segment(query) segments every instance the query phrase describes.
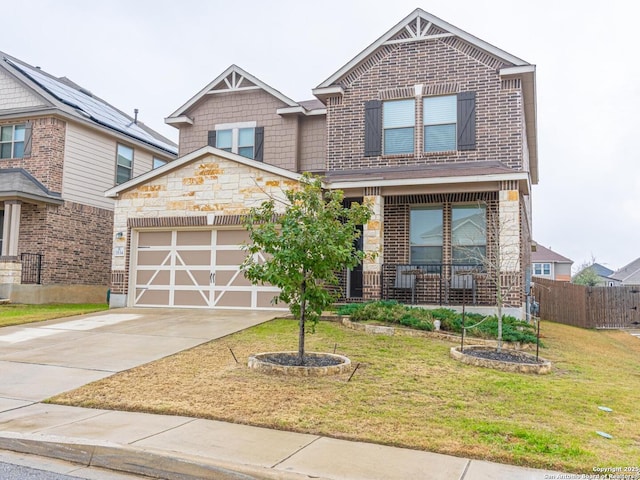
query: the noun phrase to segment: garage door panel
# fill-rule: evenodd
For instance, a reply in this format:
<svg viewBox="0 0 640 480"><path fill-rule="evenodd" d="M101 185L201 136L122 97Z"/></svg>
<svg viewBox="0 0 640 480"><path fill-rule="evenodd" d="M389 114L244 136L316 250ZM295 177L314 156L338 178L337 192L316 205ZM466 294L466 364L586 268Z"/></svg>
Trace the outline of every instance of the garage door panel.
<svg viewBox="0 0 640 480"><path fill-rule="evenodd" d="M176 231L176 245L181 246L194 246L211 245L212 241L211 240L212 231Z"/></svg>
<svg viewBox="0 0 640 480"><path fill-rule="evenodd" d="M202 251L182 250L176 250L176 265L201 266L207 265L211 265L211 250Z"/></svg>
<svg viewBox="0 0 640 480"><path fill-rule="evenodd" d="M178 290L174 292L174 306L190 306L205 307L209 306L207 297L203 295L201 291Z"/></svg>
<svg viewBox="0 0 640 480"><path fill-rule="evenodd" d="M250 281L240 272L238 270L230 271L221 270L217 270L215 280L216 286L239 286L248 287L252 285Z"/></svg>
<svg viewBox="0 0 640 480"><path fill-rule="evenodd" d="M220 266L238 265L242 264L247 255L247 252L240 250L218 250L216 257L216 264Z"/></svg>
<svg viewBox="0 0 640 480"><path fill-rule="evenodd" d="M172 242L172 232L163 231L161 232L140 232L138 238L138 246L170 246Z"/></svg>
<svg viewBox="0 0 640 480"><path fill-rule="evenodd" d="M215 292L216 299L215 306L218 307L225 308L242 307L246 308L251 305L251 291L227 291L221 292Z"/></svg>
<svg viewBox="0 0 640 480"><path fill-rule="evenodd" d="M136 289L136 304L141 305L168 305L170 298L170 290L158 290L140 289Z"/></svg>
<svg viewBox="0 0 640 480"><path fill-rule="evenodd" d="M249 233L245 230L218 230L217 233L217 237L216 241L217 245L240 245L249 241Z"/></svg>
<svg viewBox="0 0 640 480"><path fill-rule="evenodd" d="M168 285L170 281L170 271L166 270L162 271L154 270L139 270L137 274L137 283L140 285Z"/></svg>
<svg viewBox="0 0 640 480"><path fill-rule="evenodd" d="M166 250L157 251L155 250L140 250L138 253L138 260L137 264L140 266L147 266L168 265L170 261L170 251Z"/></svg>
<svg viewBox="0 0 640 480"><path fill-rule="evenodd" d="M271 300L277 293L277 289L270 286L254 285L245 277L240 268L247 254L242 245L250 239L246 230L217 230L211 228L198 230L135 231L138 246L133 266L135 283L132 287L135 292L134 305L207 308L285 308L285 305L272 305Z"/></svg>
<svg viewBox="0 0 640 480"><path fill-rule="evenodd" d="M286 308L288 305L280 301L276 304L273 299L278 295L278 292L257 292L257 308Z"/></svg>
<svg viewBox="0 0 640 480"><path fill-rule="evenodd" d="M191 285L202 286L208 286L211 282L210 277L211 273L209 269L205 270L175 271L175 286L187 286Z"/></svg>

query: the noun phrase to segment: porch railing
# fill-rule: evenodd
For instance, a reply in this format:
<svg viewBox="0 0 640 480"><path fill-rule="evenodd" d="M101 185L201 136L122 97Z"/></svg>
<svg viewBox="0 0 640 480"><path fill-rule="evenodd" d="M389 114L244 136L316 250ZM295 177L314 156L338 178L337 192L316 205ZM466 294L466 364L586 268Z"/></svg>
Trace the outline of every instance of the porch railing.
<svg viewBox="0 0 640 480"><path fill-rule="evenodd" d="M495 305L495 283L491 281L484 266L476 264L457 264L383 264L381 274L381 298L386 299L391 299L408 304L439 305Z"/></svg>
<svg viewBox="0 0 640 480"><path fill-rule="evenodd" d="M21 253L21 260L22 267L21 282L23 284L41 284L41 276L42 272L43 254Z"/></svg>

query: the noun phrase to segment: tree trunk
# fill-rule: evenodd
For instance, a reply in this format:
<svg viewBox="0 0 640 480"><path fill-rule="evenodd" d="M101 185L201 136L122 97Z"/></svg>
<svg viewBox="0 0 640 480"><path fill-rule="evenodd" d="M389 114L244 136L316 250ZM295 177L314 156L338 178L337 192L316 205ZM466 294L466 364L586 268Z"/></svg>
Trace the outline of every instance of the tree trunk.
<svg viewBox="0 0 640 480"><path fill-rule="evenodd" d="M304 365L305 337L305 323L306 301L305 292L306 294L306 280L303 280L301 292L300 318L299 323L299 334L298 357L298 365Z"/></svg>

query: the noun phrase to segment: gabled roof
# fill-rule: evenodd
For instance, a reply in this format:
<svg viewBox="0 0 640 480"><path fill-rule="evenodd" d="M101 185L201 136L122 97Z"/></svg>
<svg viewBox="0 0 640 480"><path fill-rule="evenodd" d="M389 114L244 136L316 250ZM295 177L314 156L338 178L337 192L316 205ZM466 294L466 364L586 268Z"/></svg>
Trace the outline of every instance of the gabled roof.
<svg viewBox="0 0 640 480"><path fill-rule="evenodd" d="M535 66L464 31L421 9L417 8L314 89L312 93L325 102L327 97L344 95L345 87L341 82L350 72L368 68L368 62L375 56L379 49L403 43L444 39L451 37L456 37L487 54L498 61L499 75L503 78L518 78L522 80L522 87L524 102L525 120L529 154L531 183L538 184L538 179L536 90L535 73Z"/></svg>
<svg viewBox="0 0 640 480"><path fill-rule="evenodd" d="M177 155L177 146L173 142L109 104L65 77L58 78L6 54L0 52L1 59L0 66L28 88L41 97L54 109L65 113L85 122L91 123L95 126L117 132L138 141L161 150L172 155Z"/></svg>
<svg viewBox="0 0 640 480"><path fill-rule="evenodd" d="M531 263L541 263L545 262L552 263L568 263L572 265L573 261L537 243L536 251L531 253Z"/></svg>
<svg viewBox="0 0 640 480"><path fill-rule="evenodd" d="M640 257L623 267L618 270L614 273L609 276L612 278L620 281L623 283L627 283L640 284Z"/></svg>
<svg viewBox="0 0 640 480"><path fill-rule="evenodd" d="M592 268L595 273L599 276L604 277L610 277L614 272L614 271L598 263L594 263L589 267L586 268Z"/></svg>
<svg viewBox="0 0 640 480"><path fill-rule="evenodd" d="M529 63L502 50L460 29L421 9L419 7L398 23L318 86L316 90L329 87L337 82L343 76L365 60L374 52L383 45L413 41L433 39L456 36L502 60L514 66L529 66Z"/></svg>
<svg viewBox="0 0 640 480"><path fill-rule="evenodd" d="M190 163L207 155L214 155L244 165L281 176L292 180L299 181L303 176L292 171L241 156L237 154L209 146L205 146L158 168L149 171L124 183L116 186L106 191L104 196L116 198L122 192L128 190L174 170L176 170Z"/></svg>
<svg viewBox="0 0 640 480"><path fill-rule="evenodd" d="M261 89L265 91L281 101L290 107L298 107L299 104L283 94L236 65L231 65L222 73L168 117L164 121L169 124L181 123L173 120L179 119L184 116L188 109L206 95L211 94Z"/></svg>

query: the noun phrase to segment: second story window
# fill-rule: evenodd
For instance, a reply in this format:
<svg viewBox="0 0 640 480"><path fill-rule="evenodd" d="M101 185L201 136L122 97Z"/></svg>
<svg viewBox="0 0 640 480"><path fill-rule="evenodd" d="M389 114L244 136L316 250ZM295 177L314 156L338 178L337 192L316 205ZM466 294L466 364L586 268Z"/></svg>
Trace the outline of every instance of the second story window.
<svg viewBox="0 0 640 480"><path fill-rule="evenodd" d="M247 158L259 161L263 161L264 127L259 127L255 126L255 122L245 122L234 124L226 124L216 125L214 130L208 132L208 144L217 148L223 150L237 154Z"/></svg>
<svg viewBox="0 0 640 480"><path fill-rule="evenodd" d="M446 96L426 97L423 99L424 139L424 152L436 152L456 150L457 100L455 95Z"/></svg>
<svg viewBox="0 0 640 480"><path fill-rule="evenodd" d="M24 158L25 136L25 125L8 125L0 127L0 158L4 159L13 158Z"/></svg>
<svg viewBox="0 0 640 480"><path fill-rule="evenodd" d="M534 275L547 275L547 276L551 274L551 267L550 263L534 263Z"/></svg>
<svg viewBox="0 0 640 480"><path fill-rule="evenodd" d="M414 152L415 111L415 100L411 99L401 100L387 101L383 103L383 147L384 155L389 155L410 153Z"/></svg>
<svg viewBox="0 0 640 480"><path fill-rule="evenodd" d="M155 157L153 157L153 164L152 168L155 169L160 167L168 163L167 160L162 159Z"/></svg>
<svg viewBox="0 0 640 480"><path fill-rule="evenodd" d="M462 92L454 95L426 96L415 99L387 100L369 100L364 103L364 157L395 155L420 156L425 153L476 150L476 92ZM416 101L418 111L423 113L421 127L416 122ZM417 152L415 145L422 145Z"/></svg>
<svg viewBox="0 0 640 480"><path fill-rule="evenodd" d="M127 146L121 144L117 144L116 180L117 185L124 183L132 178L132 173L134 150Z"/></svg>

